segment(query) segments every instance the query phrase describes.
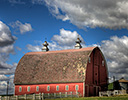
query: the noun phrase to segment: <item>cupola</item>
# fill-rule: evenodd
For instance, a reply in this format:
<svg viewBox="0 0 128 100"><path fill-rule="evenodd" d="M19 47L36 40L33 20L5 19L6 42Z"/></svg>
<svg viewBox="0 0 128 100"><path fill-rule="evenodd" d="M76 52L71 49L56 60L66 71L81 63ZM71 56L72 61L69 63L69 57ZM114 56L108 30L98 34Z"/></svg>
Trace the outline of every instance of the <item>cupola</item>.
<svg viewBox="0 0 128 100"><path fill-rule="evenodd" d="M45 52L49 51L48 44L46 40L43 44L44 47L42 49L43 52Z"/></svg>
<svg viewBox="0 0 128 100"><path fill-rule="evenodd" d="M81 44L80 43L82 42L79 37L78 37L76 41L75 49L79 49L82 48Z"/></svg>

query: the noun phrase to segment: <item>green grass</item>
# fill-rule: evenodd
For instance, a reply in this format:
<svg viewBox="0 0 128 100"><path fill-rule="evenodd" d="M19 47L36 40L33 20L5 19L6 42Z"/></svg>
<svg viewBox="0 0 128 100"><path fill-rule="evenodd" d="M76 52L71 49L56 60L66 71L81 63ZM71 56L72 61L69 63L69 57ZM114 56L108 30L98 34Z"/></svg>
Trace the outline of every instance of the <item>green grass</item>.
<svg viewBox="0 0 128 100"><path fill-rule="evenodd" d="M108 97L88 97L74 98L65 98L51 99L44 99L47 100L128 100L128 94L126 95L119 95ZM33 100L31 99L26 99L29 100ZM21 99L19 100L23 100L25 99Z"/></svg>
<svg viewBox="0 0 128 100"><path fill-rule="evenodd" d="M108 90L112 90L113 88L113 83L110 83L108 86Z"/></svg>
<svg viewBox="0 0 128 100"><path fill-rule="evenodd" d="M104 97L89 97L75 98L66 98L52 99L44 99L47 100L128 100L128 95L118 95L118 96Z"/></svg>

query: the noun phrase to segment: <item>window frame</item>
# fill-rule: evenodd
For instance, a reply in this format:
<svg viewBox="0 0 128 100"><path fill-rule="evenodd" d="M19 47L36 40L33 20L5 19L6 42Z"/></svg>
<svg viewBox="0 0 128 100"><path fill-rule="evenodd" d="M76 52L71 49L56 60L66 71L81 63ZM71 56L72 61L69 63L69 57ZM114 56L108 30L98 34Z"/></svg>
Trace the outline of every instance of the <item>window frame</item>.
<svg viewBox="0 0 128 100"><path fill-rule="evenodd" d="M36 86L36 90L38 93L39 89L39 86Z"/></svg>
<svg viewBox="0 0 128 100"><path fill-rule="evenodd" d="M106 65L105 64L105 61L103 59L102 61L102 66Z"/></svg>
<svg viewBox="0 0 128 100"><path fill-rule="evenodd" d="M78 91L79 89L79 85L75 85L75 90Z"/></svg>
<svg viewBox="0 0 128 100"><path fill-rule="evenodd" d="M67 84L65 87L66 92L67 91L69 90L69 86Z"/></svg>
<svg viewBox="0 0 128 100"><path fill-rule="evenodd" d="M59 91L59 86L57 84L56 89L56 91Z"/></svg>
<svg viewBox="0 0 128 100"><path fill-rule="evenodd" d="M47 91L50 91L50 86L47 86Z"/></svg>
<svg viewBox="0 0 128 100"><path fill-rule="evenodd" d="M29 85L27 88L28 93L29 91L30 93L30 89L31 89Z"/></svg>
<svg viewBox="0 0 128 100"><path fill-rule="evenodd" d="M20 85L19 90L19 92L22 92L22 87Z"/></svg>

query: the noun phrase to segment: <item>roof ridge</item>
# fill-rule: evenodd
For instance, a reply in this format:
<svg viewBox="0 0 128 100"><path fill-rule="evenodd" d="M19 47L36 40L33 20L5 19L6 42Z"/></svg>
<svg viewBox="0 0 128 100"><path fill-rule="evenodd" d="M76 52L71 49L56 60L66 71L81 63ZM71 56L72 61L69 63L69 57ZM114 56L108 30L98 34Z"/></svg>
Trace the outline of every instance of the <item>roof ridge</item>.
<svg viewBox="0 0 128 100"><path fill-rule="evenodd" d="M91 51L95 48L97 47L87 47L85 48L78 49L74 49L60 50L54 51L42 52L43 51L37 52L29 52L24 55L26 55L39 54L48 54L55 53L59 53L72 52L85 51Z"/></svg>

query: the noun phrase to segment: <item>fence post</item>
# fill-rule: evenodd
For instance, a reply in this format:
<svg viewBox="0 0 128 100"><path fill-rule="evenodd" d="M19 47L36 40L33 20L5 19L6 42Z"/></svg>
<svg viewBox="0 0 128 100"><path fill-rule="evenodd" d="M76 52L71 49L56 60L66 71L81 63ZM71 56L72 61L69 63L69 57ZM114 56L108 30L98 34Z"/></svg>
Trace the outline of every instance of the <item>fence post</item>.
<svg viewBox="0 0 128 100"><path fill-rule="evenodd" d="M39 93L39 100L41 100L41 93Z"/></svg>
<svg viewBox="0 0 128 100"><path fill-rule="evenodd" d="M5 100L7 100L7 96L5 96Z"/></svg>
<svg viewBox="0 0 128 100"><path fill-rule="evenodd" d="M18 96L16 94L16 100L18 100Z"/></svg>
<svg viewBox="0 0 128 100"><path fill-rule="evenodd" d="M48 92L48 97L49 99L50 95Z"/></svg>
<svg viewBox="0 0 128 100"><path fill-rule="evenodd" d="M27 95L25 93L24 98L26 100L27 99Z"/></svg>
<svg viewBox="0 0 128 100"><path fill-rule="evenodd" d="M44 93L42 93L42 100L44 100Z"/></svg>
<svg viewBox="0 0 128 100"><path fill-rule="evenodd" d="M67 97L67 92L65 92L65 97Z"/></svg>
<svg viewBox="0 0 128 100"><path fill-rule="evenodd" d="M8 100L11 100L11 96L10 97L9 95Z"/></svg>
<svg viewBox="0 0 128 100"><path fill-rule="evenodd" d="M33 94L33 100L37 99L35 98L35 94Z"/></svg>
<svg viewBox="0 0 128 100"><path fill-rule="evenodd" d="M60 95L60 99L61 97L61 92L59 93Z"/></svg>
<svg viewBox="0 0 128 100"><path fill-rule="evenodd" d="M76 91L76 94L78 98L79 96L78 91Z"/></svg>
<svg viewBox="0 0 128 100"><path fill-rule="evenodd" d="M56 98L56 93L54 93L54 98Z"/></svg>
<svg viewBox="0 0 128 100"><path fill-rule="evenodd" d="M2 100L2 96L0 96L0 100Z"/></svg>
<svg viewBox="0 0 128 100"><path fill-rule="evenodd" d="M72 96L72 92L70 92L71 94L71 98Z"/></svg>

